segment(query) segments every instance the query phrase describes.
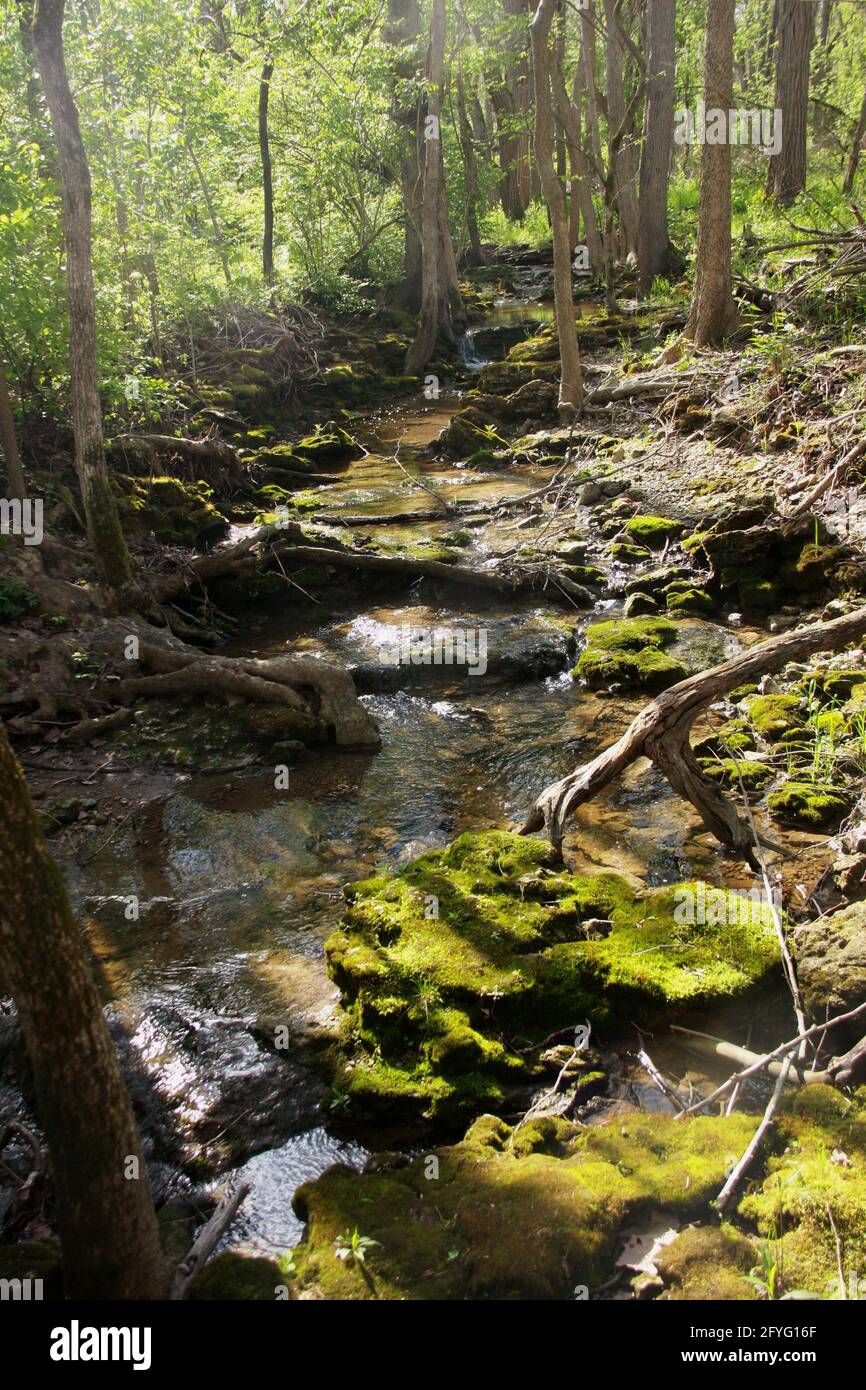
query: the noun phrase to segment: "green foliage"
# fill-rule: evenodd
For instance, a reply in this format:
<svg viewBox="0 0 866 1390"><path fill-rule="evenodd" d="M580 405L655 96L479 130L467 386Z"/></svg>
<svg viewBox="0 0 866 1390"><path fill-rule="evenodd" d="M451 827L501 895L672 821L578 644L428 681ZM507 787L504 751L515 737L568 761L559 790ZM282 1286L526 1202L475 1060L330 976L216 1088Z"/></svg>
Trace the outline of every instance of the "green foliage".
<svg viewBox="0 0 866 1390"><path fill-rule="evenodd" d="M14 621L36 606L37 600L36 595L28 588L18 580L12 577L0 578L0 623Z"/></svg>

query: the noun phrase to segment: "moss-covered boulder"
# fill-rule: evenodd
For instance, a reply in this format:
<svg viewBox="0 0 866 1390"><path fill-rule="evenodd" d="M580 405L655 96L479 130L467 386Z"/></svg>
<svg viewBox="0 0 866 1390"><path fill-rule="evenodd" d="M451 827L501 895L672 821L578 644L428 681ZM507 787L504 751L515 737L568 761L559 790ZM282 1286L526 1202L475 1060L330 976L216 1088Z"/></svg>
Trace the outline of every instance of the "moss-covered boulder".
<svg viewBox="0 0 866 1390"><path fill-rule="evenodd" d="M313 434L306 436L295 443L293 447L294 454L302 460L306 460L317 467L329 467L346 463L363 455L363 450L356 440L344 429L331 422L316 429Z"/></svg>
<svg viewBox="0 0 866 1390"><path fill-rule="evenodd" d="M169 544L197 545L221 539L228 532L228 522L213 503L213 489L203 482L185 482L175 477L165 476L141 478L112 474L112 483L123 528L129 534L152 534L159 541Z"/></svg>
<svg viewBox="0 0 866 1390"><path fill-rule="evenodd" d="M722 1227L692 1226L682 1231L675 1240L656 1256L654 1262L666 1289L659 1296L661 1301L750 1300L758 1298L758 1291L748 1276L759 1260L756 1243L726 1223Z"/></svg>
<svg viewBox="0 0 866 1390"><path fill-rule="evenodd" d="M688 586L667 591L665 596L668 611L676 615L685 615L701 617L710 617L715 610L715 604L709 593L703 588Z"/></svg>
<svg viewBox="0 0 866 1390"><path fill-rule="evenodd" d="M645 546L651 550L661 550L669 542L678 538L684 530L683 523L672 519L648 515L635 515L627 522L625 528L627 534L632 542Z"/></svg>
<svg viewBox="0 0 866 1390"><path fill-rule="evenodd" d="M267 1258L250 1256L229 1249L217 1255L207 1263L192 1285L188 1296L191 1301L271 1301L287 1295L288 1276L276 1261Z"/></svg>
<svg viewBox="0 0 866 1390"><path fill-rule="evenodd" d="M747 707L748 718L761 737L768 742L776 742L782 739L784 735L801 730L804 724L801 699L797 696L792 694L773 694L758 697L750 701Z"/></svg>
<svg viewBox="0 0 866 1390"><path fill-rule="evenodd" d="M866 902L855 902L831 915L797 926L793 935L798 980L806 1010L811 1019L818 1020L848 1012L866 1001ZM864 1034L863 1022L855 1020L848 1027L848 1035L853 1043ZM841 1051L847 1039L841 1029L833 1032L833 1045Z"/></svg>
<svg viewBox="0 0 866 1390"><path fill-rule="evenodd" d="M636 894L617 876L582 877L562 870L548 844L501 831L464 833L445 850L428 853L401 870L349 886L345 923L326 943L328 970L341 989L347 1053L335 1079L334 1096L360 1113L395 1118L454 1116L515 1100L547 1073L537 1054L520 1047L584 1017L603 1028L666 1016L676 1009L743 994L773 969L778 950L770 912L757 905L744 915L740 898L712 888L705 889L721 910L697 914L728 926L695 923L683 909L692 891L679 885Z"/></svg>
<svg viewBox="0 0 866 1390"><path fill-rule="evenodd" d="M492 1115L481 1116L461 1142L396 1166L362 1174L340 1164L297 1190L295 1210L307 1223L307 1240L295 1250L294 1296L336 1299L465 1300L586 1298L609 1277L623 1240L622 1229L651 1207L663 1210L674 1224L701 1216L724 1182L726 1169L744 1149L757 1123L751 1116L699 1117L681 1123L669 1116L634 1113L605 1126L579 1127L558 1119L533 1120L516 1131ZM362 1251L362 1260L344 1254L353 1247ZM713 1289L708 1277L701 1287Z"/></svg>
<svg viewBox="0 0 866 1390"><path fill-rule="evenodd" d="M804 1290L823 1298L839 1298L839 1247L847 1286L844 1296L862 1299L866 1290L866 1219L866 1089L860 1088L851 1099L830 1086L815 1085L801 1088L783 1101L773 1129L765 1180L741 1201L740 1214L757 1223L759 1232L775 1246L785 1290Z"/></svg>
<svg viewBox="0 0 866 1390"><path fill-rule="evenodd" d="M852 808L853 797L842 789L809 781L788 780L767 797L767 807L772 817L780 822L809 829L831 829L838 826Z"/></svg>
<svg viewBox="0 0 866 1390"><path fill-rule="evenodd" d="M686 666L662 650L676 639L677 629L675 624L661 617L628 618L591 625L586 631L586 647L579 659L573 675L592 689L618 688L637 688L659 693L687 676Z"/></svg>

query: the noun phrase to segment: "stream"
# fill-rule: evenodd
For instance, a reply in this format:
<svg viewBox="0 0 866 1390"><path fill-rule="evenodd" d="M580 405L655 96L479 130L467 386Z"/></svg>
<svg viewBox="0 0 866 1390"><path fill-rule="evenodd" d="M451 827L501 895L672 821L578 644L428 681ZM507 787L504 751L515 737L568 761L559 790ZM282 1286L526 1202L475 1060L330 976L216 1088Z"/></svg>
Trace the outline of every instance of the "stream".
<svg viewBox="0 0 866 1390"><path fill-rule="evenodd" d="M431 605L422 587L393 607L376 598L360 609L355 599L322 620L272 608L230 641L227 653L266 656L291 648L330 654L356 669L359 688L382 732L379 753L314 750L291 768L289 790L274 790L273 767L229 757L232 711L212 714L168 700L153 717L152 746L193 747L194 757L176 758L171 790L135 811L88 861L63 860L74 904L87 926L136 1103L154 1142L156 1181L171 1190L172 1163L220 1140L251 1191L226 1240L273 1254L298 1241L302 1228L290 1209L294 1189L337 1161L361 1166L371 1147L386 1145L390 1136L344 1136L321 1104L324 1090L300 1051L274 1055L258 1039L276 1018L314 1030L333 1020L337 991L325 973L322 944L341 919L343 884L445 844L464 829L514 824L541 788L618 737L646 699L588 693L571 679L575 630L621 611L621 600L608 598L573 615L543 601L444 596ZM405 402L365 413L353 425L367 453L322 490L324 515L339 530L340 512L374 516L436 506L424 488L450 501L487 501L515 496L551 478L554 469L519 468L482 474L425 453L461 401L454 391L430 402ZM702 876L713 882L746 883L663 779L642 763L578 813L565 853L577 871L615 870L640 886ZM407 627L484 630L488 650L484 675L457 666L390 667L382 657ZM551 316L549 306L515 300L498 302L464 345L464 364L473 370ZM696 619L684 622L675 654L695 671L733 654L749 633ZM509 516L473 529L460 561L471 566L522 543L525 534ZM455 530L455 518L362 530L398 546ZM668 1103L625 1068L619 1088L658 1108ZM132 895L138 900L138 920L127 920ZM134 770L128 794L136 800Z"/></svg>

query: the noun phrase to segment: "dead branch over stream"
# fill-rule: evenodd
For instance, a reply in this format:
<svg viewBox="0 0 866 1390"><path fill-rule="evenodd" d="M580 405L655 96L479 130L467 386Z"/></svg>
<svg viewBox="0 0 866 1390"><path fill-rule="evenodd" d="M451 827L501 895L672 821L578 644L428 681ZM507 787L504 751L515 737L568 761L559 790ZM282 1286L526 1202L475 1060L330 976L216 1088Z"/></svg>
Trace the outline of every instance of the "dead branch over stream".
<svg viewBox="0 0 866 1390"><path fill-rule="evenodd" d="M560 846L568 818L641 757L648 757L664 774L675 791L694 806L704 823L721 843L742 857L754 870L759 870L750 826L738 816L733 804L700 767L690 745L690 734L696 718L716 699L748 681L820 651L836 651L866 634L866 607L845 616L781 634L755 646L724 663L688 678L661 694L638 714L621 738L588 763L541 791L519 832L526 835L544 829L553 844Z"/></svg>

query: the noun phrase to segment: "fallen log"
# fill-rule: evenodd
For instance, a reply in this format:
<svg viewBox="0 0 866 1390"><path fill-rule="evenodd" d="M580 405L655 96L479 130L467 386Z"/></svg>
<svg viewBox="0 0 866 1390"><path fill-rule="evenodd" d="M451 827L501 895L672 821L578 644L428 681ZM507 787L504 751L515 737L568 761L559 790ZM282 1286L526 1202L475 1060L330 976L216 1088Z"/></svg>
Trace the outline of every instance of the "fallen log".
<svg viewBox="0 0 866 1390"><path fill-rule="evenodd" d="M695 720L711 703L738 686L817 652L838 650L866 634L866 606L837 619L786 632L760 644L718 666L692 676L665 691L640 712L620 739L592 760L543 790L518 832L526 835L543 829L555 846L561 845L566 821L579 806L590 800L640 757L646 757L662 771L675 791L694 806L706 826L724 846L742 856L753 869L759 870L751 828L739 815L718 784L702 771L691 748L690 735Z"/></svg>
<svg viewBox="0 0 866 1390"><path fill-rule="evenodd" d="M495 570L483 570L431 560L416 560L401 556L385 556L361 551L314 546L290 544L284 547L275 545L274 552L281 560L298 561L304 564L323 565L420 578L481 589L493 593L509 595L546 589L554 596L557 590L575 605L588 606L594 601L588 590L549 567L536 565L511 569L506 573Z"/></svg>

